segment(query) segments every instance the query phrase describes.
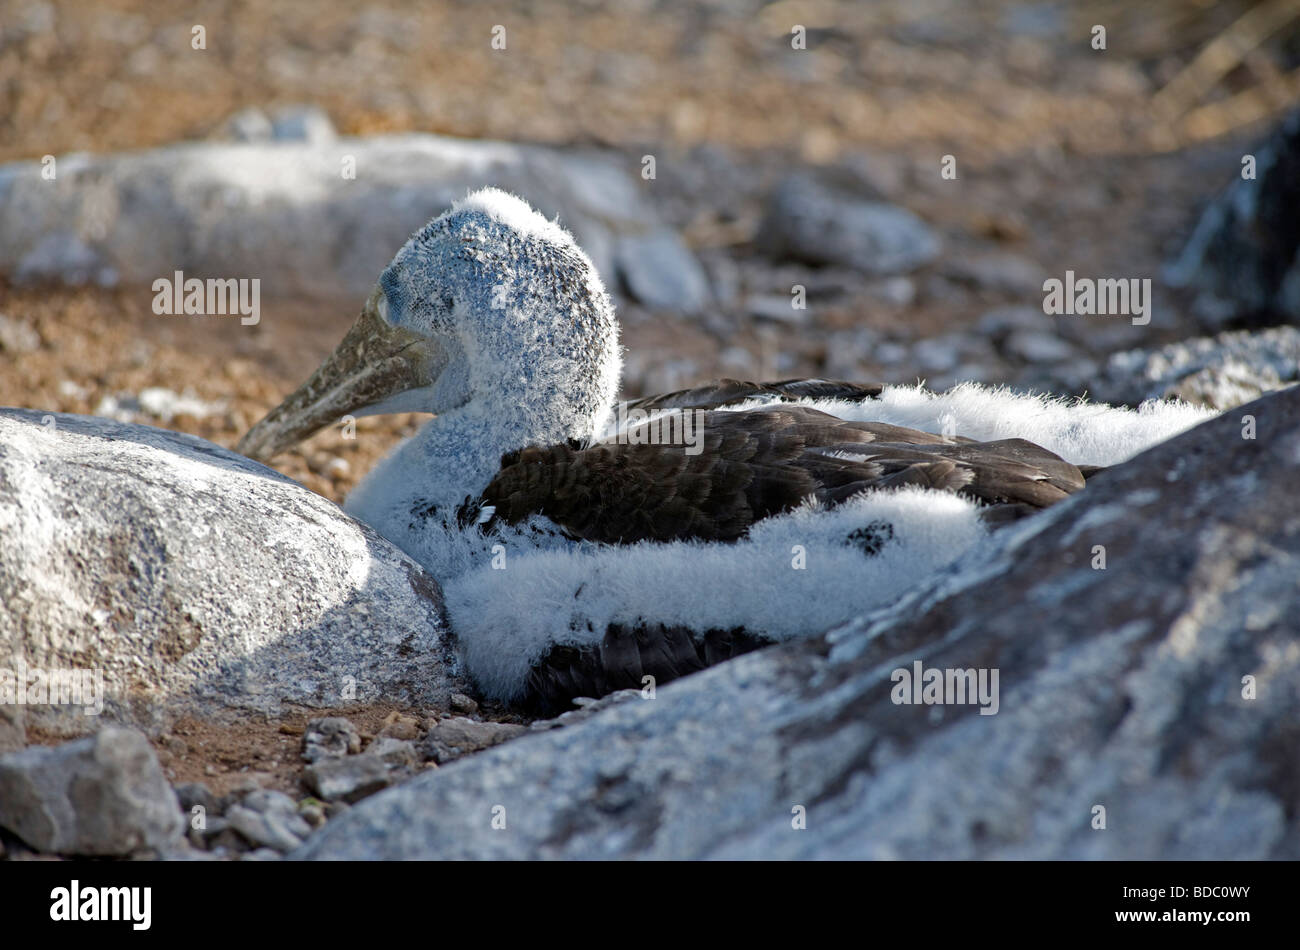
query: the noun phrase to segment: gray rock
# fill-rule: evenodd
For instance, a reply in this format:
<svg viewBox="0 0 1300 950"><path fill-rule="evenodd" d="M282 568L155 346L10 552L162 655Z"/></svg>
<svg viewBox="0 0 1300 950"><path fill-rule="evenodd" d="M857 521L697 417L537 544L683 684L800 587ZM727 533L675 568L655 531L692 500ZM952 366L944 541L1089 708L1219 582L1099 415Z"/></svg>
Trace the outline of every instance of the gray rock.
<svg viewBox="0 0 1300 950"><path fill-rule="evenodd" d="M1016 330L1007 337L1002 348L1006 354L1029 363L1053 363L1062 362L1078 355L1076 351L1069 343L1052 333L1044 331L1024 330Z"/></svg>
<svg viewBox="0 0 1300 950"><path fill-rule="evenodd" d="M590 719L597 713L620 703L643 698L641 691L636 689L623 689L607 694L601 698L577 697L572 701L577 708L565 712L554 718L535 721L528 726L531 731L543 731L577 725Z"/></svg>
<svg viewBox="0 0 1300 950"><path fill-rule="evenodd" d="M304 800L298 810L299 815L313 828L321 827L326 821L324 804L314 799Z"/></svg>
<svg viewBox="0 0 1300 950"><path fill-rule="evenodd" d="M1292 111L1266 140L1250 152L1256 159L1256 179L1241 179L1239 165L1230 184L1205 208L1190 238L1177 259L1166 268L1165 279L1174 286L1191 288L1199 293L1195 312L1207 330L1221 330L1229 321L1261 319L1274 323L1277 317L1300 323L1300 216L1295 212L1300 203L1300 110Z"/></svg>
<svg viewBox="0 0 1300 950"><path fill-rule="evenodd" d="M226 818L220 815L204 814L201 823L196 822L197 815L187 811L186 816L188 826L187 837L196 847L207 847L210 841L223 833L230 825ZM199 823L203 827L195 827Z"/></svg>
<svg viewBox="0 0 1300 950"><path fill-rule="evenodd" d="M871 358L882 365L895 365L909 359L912 351L907 347L901 344L893 342L883 342L874 347L871 352Z"/></svg>
<svg viewBox="0 0 1300 950"><path fill-rule="evenodd" d="M759 375L760 365L759 360L745 348L737 346L728 346L719 353L718 360L719 374L735 378L748 379Z"/></svg>
<svg viewBox="0 0 1300 950"><path fill-rule="evenodd" d="M385 737L401 740L413 740L418 738L420 734L420 719L415 716L399 713L392 713L375 735L381 738Z"/></svg>
<svg viewBox="0 0 1300 950"><path fill-rule="evenodd" d="M980 289L1020 296L1041 295L1044 278L1043 269L1033 261L1018 255L1003 253L988 253L974 256L955 256L946 262L942 272L945 276L959 283L968 284Z"/></svg>
<svg viewBox="0 0 1300 950"><path fill-rule="evenodd" d="M224 801L230 803L241 801L246 797L262 790L266 781L269 777L267 773L257 772L248 772L242 774L235 782Z"/></svg>
<svg viewBox="0 0 1300 950"><path fill-rule="evenodd" d="M310 721L304 733L302 758L308 762L315 762L325 758L338 758L359 752L361 748L361 738L352 722L344 717L324 717Z"/></svg>
<svg viewBox="0 0 1300 950"><path fill-rule="evenodd" d="M716 303L724 307L732 306L740 298L741 280L741 270L731 255L722 251L714 251L710 253L701 253L700 262L706 273L710 290Z"/></svg>
<svg viewBox="0 0 1300 950"><path fill-rule="evenodd" d="M440 764L447 763L469 753L492 747L526 732L526 727L516 724L492 722L478 722L466 718L454 717L439 721L430 728L423 745L424 756Z"/></svg>
<svg viewBox="0 0 1300 950"><path fill-rule="evenodd" d="M33 352L38 349L41 343L39 334L24 322L0 313L0 352L13 356Z"/></svg>
<svg viewBox="0 0 1300 950"><path fill-rule="evenodd" d="M222 402L208 402L198 399L190 392L179 394L162 387L144 387L138 395L127 392L104 395L92 413L96 416L113 419L120 422L142 422L149 424L154 421L161 421L168 424L178 416L183 415L198 419L204 419L224 411L228 407Z"/></svg>
<svg viewBox="0 0 1300 950"><path fill-rule="evenodd" d="M239 111L229 117L221 126L214 138L243 143L266 142L271 141L274 136L272 120L260 109L251 107Z"/></svg>
<svg viewBox="0 0 1300 950"><path fill-rule="evenodd" d="M1253 400L1263 394L1295 383L1294 377L1285 382L1276 375L1244 361L1230 358L1219 364L1187 375L1166 390L1168 398L1173 398L1217 409L1229 409Z"/></svg>
<svg viewBox="0 0 1300 950"><path fill-rule="evenodd" d="M826 335L826 352L823 374L830 379L851 379L864 375L864 364L875 359L875 351L881 338L878 332L866 327L861 327L848 330L832 331Z"/></svg>
<svg viewBox="0 0 1300 950"><path fill-rule="evenodd" d="M437 585L415 562L327 500L260 464L190 435L93 418L0 408L0 613L0 668L68 671L85 685L81 704L28 705L26 722L66 732L85 732L100 699L106 715L156 730L181 713L233 717L252 711L275 714L285 702L319 707L380 698L438 707L467 684L455 675Z"/></svg>
<svg viewBox="0 0 1300 950"><path fill-rule="evenodd" d="M93 283L103 286L113 286L118 282L119 274L102 251L79 236L62 230L51 230L35 236L4 268L18 285L48 282L61 282L75 287ZM3 168L0 168L0 201L4 195Z"/></svg>
<svg viewBox="0 0 1300 950"><path fill-rule="evenodd" d="M1152 330L1145 326L1136 326L1127 321L1109 322L1098 324L1078 322L1068 317L1057 316L1053 318L1057 334L1092 353L1105 357L1122 350L1148 346Z"/></svg>
<svg viewBox="0 0 1300 950"><path fill-rule="evenodd" d="M895 197L904 193L907 186L907 159L893 151L865 151L856 149L845 158L845 165L836 171L844 182L850 183L868 197L879 198Z"/></svg>
<svg viewBox="0 0 1300 950"><path fill-rule="evenodd" d="M630 296L650 308L683 313L699 313L712 302L708 279L701 265L675 232L662 228L645 234L636 234L620 237L615 246L615 262Z"/></svg>
<svg viewBox="0 0 1300 950"><path fill-rule="evenodd" d="M802 173L785 179L772 194L755 241L769 255L816 264L843 264L871 274L888 274L911 271L938 258L942 245L936 233L910 211L882 202L868 201Z"/></svg>
<svg viewBox="0 0 1300 950"><path fill-rule="evenodd" d="M326 117L309 106L270 117L241 114L222 134L249 141L184 143L154 150L103 156L80 154L59 157L57 188L42 178L38 161L0 165L0 275L16 282L50 281L151 286L155 280L181 270L187 278L260 278L262 297L292 297L331 302L363 299L396 249L416 230L472 189L492 184L521 195L549 217L559 216L592 258L608 288L626 283L657 307L700 307L708 298L708 284L696 259L675 234L666 229L620 156L410 133L361 139L329 137Z"/></svg>
<svg viewBox="0 0 1300 950"><path fill-rule="evenodd" d="M795 308L793 296L773 295L755 295L746 299L745 308L752 317L774 323L798 327L808 323L811 315L807 308Z"/></svg>
<svg viewBox="0 0 1300 950"><path fill-rule="evenodd" d="M950 338L934 338L919 341L912 349L912 357L917 368L924 373L933 373L951 370L959 361L959 352L955 342Z"/></svg>
<svg viewBox="0 0 1300 950"><path fill-rule="evenodd" d="M342 758L325 758L310 765L304 770L303 781L322 801L331 802L338 800L354 803L392 784L399 776L391 765L381 757L363 754Z"/></svg>
<svg viewBox="0 0 1300 950"><path fill-rule="evenodd" d="M450 707L452 711L468 715L472 715L478 711L479 707L478 703L469 696L455 692L450 699Z"/></svg>
<svg viewBox="0 0 1300 950"><path fill-rule="evenodd" d="M205 783L184 783L175 786L174 790L181 810L188 815L195 806L203 808L207 816L212 817L221 813L223 804L219 796L215 795Z"/></svg>
<svg viewBox="0 0 1300 950"><path fill-rule="evenodd" d="M1175 398L1221 410L1233 408L1267 393L1300 382L1300 329L1284 326L1265 330L1229 332L1210 337L1181 341L1151 350L1135 350L1113 354L1090 384L1093 398L1110 403L1136 405L1148 399Z"/></svg>
<svg viewBox="0 0 1300 950"><path fill-rule="evenodd" d="M419 761L414 741L382 736L375 739L366 751L367 755L377 757L392 767L414 767Z"/></svg>
<svg viewBox="0 0 1300 950"><path fill-rule="evenodd" d="M1242 439L1239 412L1217 418L1096 477L1084 493L996 534L951 569L880 611L821 637L752 653L661 688L653 701L620 703L577 725L504 745L376 796L326 826L293 855L299 858L801 858L1244 859L1300 857L1299 788L1289 763L1300 718L1300 663L1294 619L1300 612L1300 510L1292 499L1300 452L1300 388L1245 406L1258 420L1258 439ZM926 669L998 670L997 714L981 715L977 705L898 705L894 672L922 661ZM1105 569L1092 569L1099 545L1107 554ZM1093 828L1098 805L1105 809L1105 830Z"/></svg>
<svg viewBox="0 0 1300 950"><path fill-rule="evenodd" d="M247 839L234 830L224 819L220 820L220 830L209 837L200 835L200 841L204 842L211 852L226 857L237 856L249 851L251 847Z"/></svg>
<svg viewBox="0 0 1300 950"><path fill-rule="evenodd" d="M1069 26L1065 21L1065 9L1058 4L1047 2L1021 5L1006 10L1002 15L1002 23L1005 30L1014 36L1026 36L1045 39L1054 39L1066 35Z"/></svg>
<svg viewBox="0 0 1300 950"><path fill-rule="evenodd" d="M315 145L332 144L337 137L335 128L327 113L318 106L301 105L281 108L275 111L271 118L271 133L274 140L280 142L303 142Z"/></svg>
<svg viewBox="0 0 1300 950"><path fill-rule="evenodd" d="M994 308L982 314L976 324L976 332L996 344L1000 344L1012 333L1018 330L1037 332L1051 325L1051 318L1044 314L1041 307L1019 306Z"/></svg>
<svg viewBox="0 0 1300 950"><path fill-rule="evenodd" d="M170 846L182 834L184 822L176 799L146 738L136 730L108 725L93 736L52 747L33 746L0 759L0 825L40 852L80 855L121 856Z"/></svg>
<svg viewBox="0 0 1300 950"><path fill-rule="evenodd" d="M258 788L245 795L239 804L248 809L258 813L266 814L297 815L297 806L294 800L282 791Z"/></svg>
<svg viewBox="0 0 1300 950"><path fill-rule="evenodd" d="M916 300L917 290L915 282L909 277L898 275L873 281L864 287L864 292L873 298L896 307L904 307L909 306Z"/></svg>
<svg viewBox="0 0 1300 950"><path fill-rule="evenodd" d="M965 302L968 296L968 291L953 281L937 273L926 273L922 285L922 292L925 298L932 302L950 303Z"/></svg>
<svg viewBox="0 0 1300 950"><path fill-rule="evenodd" d="M267 847L279 852L287 852L295 848L312 833L312 827L305 819L298 815L295 803L283 793L272 791L259 791L248 796L242 804L233 805L227 811L225 817L228 825L256 847Z"/></svg>

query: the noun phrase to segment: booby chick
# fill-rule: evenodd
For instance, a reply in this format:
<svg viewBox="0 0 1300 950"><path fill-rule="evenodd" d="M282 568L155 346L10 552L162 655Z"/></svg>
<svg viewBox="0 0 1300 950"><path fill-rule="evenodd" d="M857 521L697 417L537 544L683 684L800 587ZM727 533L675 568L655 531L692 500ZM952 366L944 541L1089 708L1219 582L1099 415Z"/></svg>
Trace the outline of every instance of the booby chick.
<svg viewBox="0 0 1300 950"><path fill-rule="evenodd" d="M416 232L385 269L352 330L311 378L248 432L238 449L264 461L345 416L421 410L436 416L379 463L348 498L345 508L420 562L439 580L466 666L485 694L545 711L561 708L575 697L664 682L765 644L821 632L893 597L979 544L995 524L1053 504L1084 487L1086 477L1206 418L1209 413L1176 403L1132 411L964 385L939 395L916 388L800 379L766 384L731 381L614 406L622 364L614 309L591 261L567 232L509 193L484 188Z"/></svg>

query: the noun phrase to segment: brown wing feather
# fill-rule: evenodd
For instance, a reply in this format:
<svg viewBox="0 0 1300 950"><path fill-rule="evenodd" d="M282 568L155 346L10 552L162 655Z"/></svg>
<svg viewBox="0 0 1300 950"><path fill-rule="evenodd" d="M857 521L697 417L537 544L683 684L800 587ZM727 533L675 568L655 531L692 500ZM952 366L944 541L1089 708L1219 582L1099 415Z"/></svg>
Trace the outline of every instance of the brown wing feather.
<svg viewBox="0 0 1300 950"><path fill-rule="evenodd" d="M882 383L858 383L818 379L795 379L761 383L725 378L708 385L641 398L627 403L627 410L650 412L665 409L716 409L754 399L768 399L781 402L790 402L805 399L832 399L859 402L878 397L884 388Z"/></svg>
<svg viewBox="0 0 1300 950"><path fill-rule="evenodd" d="M514 524L536 513L547 517L578 538L605 543L684 540L735 541L757 521L793 508L811 496L831 506L868 488L922 485L967 495L990 505L1045 507L1084 487L1079 469L1033 443L1017 439L980 443L882 423L846 421L807 407L780 405L745 412L703 411L699 454L688 454L686 446L608 441L584 448L568 444L528 448L504 456L501 469L478 502L496 509L492 518Z"/></svg>

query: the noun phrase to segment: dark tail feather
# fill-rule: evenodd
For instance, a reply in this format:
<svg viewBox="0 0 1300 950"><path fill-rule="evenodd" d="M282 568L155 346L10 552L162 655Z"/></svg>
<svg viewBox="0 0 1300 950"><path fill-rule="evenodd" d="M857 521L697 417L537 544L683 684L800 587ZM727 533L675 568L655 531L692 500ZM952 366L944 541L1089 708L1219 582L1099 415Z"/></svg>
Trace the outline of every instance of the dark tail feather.
<svg viewBox="0 0 1300 950"><path fill-rule="evenodd" d="M643 677L652 676L656 687L681 677L770 644L770 640L749 634L744 628L710 629L697 636L686 627L649 623L634 624L611 624L599 645L588 647L556 646L529 673L527 693L521 705L529 713L539 716L553 716L569 708L574 697L587 696L597 698L620 689L644 687Z"/></svg>

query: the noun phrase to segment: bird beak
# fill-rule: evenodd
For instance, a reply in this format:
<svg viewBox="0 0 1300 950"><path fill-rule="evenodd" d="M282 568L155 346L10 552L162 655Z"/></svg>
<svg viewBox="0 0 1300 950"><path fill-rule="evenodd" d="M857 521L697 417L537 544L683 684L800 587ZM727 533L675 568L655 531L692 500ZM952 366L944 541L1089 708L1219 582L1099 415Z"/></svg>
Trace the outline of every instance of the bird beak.
<svg viewBox="0 0 1300 950"><path fill-rule="evenodd" d="M380 313L385 303L381 289L377 285L366 301L359 318L335 350L305 383L250 429L237 446L238 452L264 463L327 426L341 421L343 417L383 403L386 399L404 391L427 385L430 379L431 354L425 338L408 330L392 327Z"/></svg>

